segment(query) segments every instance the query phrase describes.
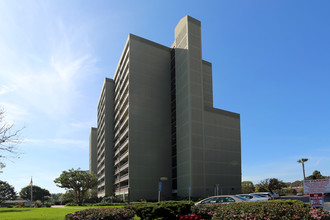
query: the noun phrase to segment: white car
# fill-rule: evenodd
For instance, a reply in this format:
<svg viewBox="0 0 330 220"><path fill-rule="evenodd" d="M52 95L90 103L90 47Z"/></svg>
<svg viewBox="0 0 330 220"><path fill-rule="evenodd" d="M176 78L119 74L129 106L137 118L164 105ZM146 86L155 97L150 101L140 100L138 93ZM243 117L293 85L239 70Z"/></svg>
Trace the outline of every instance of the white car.
<svg viewBox="0 0 330 220"><path fill-rule="evenodd" d="M274 199L279 199L280 197L280 195L278 193L274 192L273 191L273 195Z"/></svg>
<svg viewBox="0 0 330 220"><path fill-rule="evenodd" d="M236 195L217 195L219 196L215 196L209 197L200 201L196 203L194 204L196 205L203 204L207 204L224 203L241 202L246 202L250 200L243 197Z"/></svg>
<svg viewBox="0 0 330 220"><path fill-rule="evenodd" d="M274 197L272 193L268 192L258 192L256 193L250 193L250 195L257 195L257 196L269 198L270 200L274 199Z"/></svg>
<svg viewBox="0 0 330 220"><path fill-rule="evenodd" d="M246 198L250 200L251 201L268 201L269 199L268 197L264 197L256 195L246 194L238 194L238 196Z"/></svg>

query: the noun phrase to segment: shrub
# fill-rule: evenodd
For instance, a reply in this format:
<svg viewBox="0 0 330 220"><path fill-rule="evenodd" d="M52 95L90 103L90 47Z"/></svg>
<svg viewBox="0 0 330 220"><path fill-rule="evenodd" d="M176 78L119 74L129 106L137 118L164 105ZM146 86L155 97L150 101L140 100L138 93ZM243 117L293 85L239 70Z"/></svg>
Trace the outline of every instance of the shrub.
<svg viewBox="0 0 330 220"><path fill-rule="evenodd" d="M190 214L192 215L187 215L181 216L180 215L179 220L201 220L202 218L202 216L194 214Z"/></svg>
<svg viewBox="0 0 330 220"><path fill-rule="evenodd" d="M52 203L45 203L41 206L46 207L50 207L54 204Z"/></svg>
<svg viewBox="0 0 330 220"><path fill-rule="evenodd" d="M40 202L36 202L38 201L32 203L34 204L34 207L40 208L38 207L42 207L42 203Z"/></svg>
<svg viewBox="0 0 330 220"><path fill-rule="evenodd" d="M274 201L258 202L232 203L230 204L220 204L200 205L192 207L192 212L201 215L205 219L267 219L272 220L279 219L330 219L330 213L319 210L311 209L308 204L304 204L303 202L295 200L272 200ZM319 218L314 218L313 215L318 217Z"/></svg>
<svg viewBox="0 0 330 220"><path fill-rule="evenodd" d="M216 209L217 210L221 204L200 204L191 207L191 212L195 214L203 216L202 217L202 219L211 219Z"/></svg>
<svg viewBox="0 0 330 220"><path fill-rule="evenodd" d="M17 208L15 207L20 208L24 207L24 202L19 202L17 203L16 203L14 207Z"/></svg>
<svg viewBox="0 0 330 220"><path fill-rule="evenodd" d="M149 220L154 219L178 219L180 214L181 215L186 215L190 213L190 211L191 207L194 203L190 201L164 201L166 202L152 203L143 203L130 206L131 207L136 211L137 216L143 219Z"/></svg>
<svg viewBox="0 0 330 220"><path fill-rule="evenodd" d="M70 214L67 214L65 218L67 220L73 220L77 219L92 220L102 219L113 220L113 219L120 220L127 220L132 218L136 215L135 214L134 210L127 208L92 208L94 209L89 209L78 211L74 213Z"/></svg>
<svg viewBox="0 0 330 220"><path fill-rule="evenodd" d="M122 206L128 203L104 203L100 202L102 203L96 203L92 205L95 206Z"/></svg>
<svg viewBox="0 0 330 220"><path fill-rule="evenodd" d="M67 206L79 206L79 204L72 202L64 204Z"/></svg>
<svg viewBox="0 0 330 220"><path fill-rule="evenodd" d="M99 202L102 203L124 203L123 199L121 198L123 197L110 196L106 196Z"/></svg>
<svg viewBox="0 0 330 220"><path fill-rule="evenodd" d="M320 209L314 208L312 209L311 209L309 213L312 218L315 219L322 220L327 219L329 220L330 218L330 211L324 211Z"/></svg>

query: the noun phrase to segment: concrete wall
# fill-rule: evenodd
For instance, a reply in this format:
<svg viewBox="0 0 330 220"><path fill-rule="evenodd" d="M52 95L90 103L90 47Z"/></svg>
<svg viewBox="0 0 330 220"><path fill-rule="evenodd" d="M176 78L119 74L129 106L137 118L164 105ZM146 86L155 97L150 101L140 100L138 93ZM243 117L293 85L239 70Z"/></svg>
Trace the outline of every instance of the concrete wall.
<svg viewBox="0 0 330 220"><path fill-rule="evenodd" d="M240 156L240 122L239 115L233 113L235 119L230 127L223 127L219 121L225 121L222 113L227 111L213 109L212 73L212 67L211 63L202 60L201 43L201 25L199 21L193 18L187 16L180 20L175 30L175 43L171 46L175 47L176 78L177 122L177 162L178 196L187 197L189 193L189 186L191 186L191 191L190 195L193 197L199 197L213 194L214 185L221 184L231 190L227 192L232 193L240 186L241 170ZM229 152L222 150L234 144L239 148ZM213 146L216 149L209 148L211 138L218 138ZM215 120L222 129L217 129L213 124ZM230 161L223 161L224 156ZM231 139L231 141L227 141L226 137Z"/></svg>
<svg viewBox="0 0 330 220"><path fill-rule="evenodd" d="M191 134L191 130L190 93L190 71L189 64L190 62L188 48L188 25L187 16L186 18L181 19L175 29L175 41L173 46L175 47L176 81L176 105L177 139L177 195L183 197L188 196L188 190L191 183Z"/></svg>
<svg viewBox="0 0 330 220"><path fill-rule="evenodd" d="M214 186L218 184L219 186L219 193L226 194L235 194L240 192L241 186L241 148L240 125L240 115L235 113L230 112L205 106L205 119L204 123L205 139L205 182L206 196L210 195L214 195Z"/></svg>
<svg viewBox="0 0 330 220"><path fill-rule="evenodd" d="M177 155L178 191L178 195L182 197L187 197L189 192L189 186L191 186L191 197L197 197L204 194L204 166L203 162L204 158L203 108L204 104L203 89L203 84L201 42L201 25L199 21L186 15L178 24L175 30L176 70L177 100ZM206 75L210 71L205 71Z"/></svg>
<svg viewBox="0 0 330 220"><path fill-rule="evenodd" d="M97 128L92 127L90 132L89 141L89 171L94 174L96 175L97 173Z"/></svg>
<svg viewBox="0 0 330 220"><path fill-rule="evenodd" d="M130 200L136 200L143 198L150 200L157 200L158 194L158 181L160 177L167 177L168 181L164 182L162 196L165 199L171 197L171 129L170 125L171 119L170 91L171 87L170 82L170 49L166 47L141 38L134 35L130 35L130 57L129 90L129 172Z"/></svg>
<svg viewBox="0 0 330 220"><path fill-rule="evenodd" d="M213 93L212 74L212 64L209 62L202 60L202 64L203 80L203 91L204 105L206 106L213 107Z"/></svg>

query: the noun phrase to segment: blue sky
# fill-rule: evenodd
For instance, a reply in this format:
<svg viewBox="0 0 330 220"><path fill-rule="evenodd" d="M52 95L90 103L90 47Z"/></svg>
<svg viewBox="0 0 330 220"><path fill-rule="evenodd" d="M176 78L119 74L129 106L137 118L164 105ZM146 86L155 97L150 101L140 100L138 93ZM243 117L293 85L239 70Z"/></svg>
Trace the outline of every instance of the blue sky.
<svg viewBox="0 0 330 220"><path fill-rule="evenodd" d="M306 176L318 169L324 175L330 176L330 40L330 3L326 1L193 1L120 1L10 1L0 0L0 105L6 109L7 120L16 124L17 128L26 126L23 133L24 143L19 146L20 158L5 162L7 166L0 175L0 179L9 182L17 191L29 184L31 176L35 185L48 189L51 193L64 192L61 188L56 187L53 181L64 170L75 168L88 169L88 139L91 126L96 126L96 109L101 88L105 77L112 77L128 35L132 33L170 47L174 39L174 28L182 17L189 15L202 22L202 57L213 64L213 79L214 107L241 113L242 165L242 178L257 183L261 180L274 177L286 181L302 180L302 167L296 161L303 157L310 159L306 164Z"/></svg>

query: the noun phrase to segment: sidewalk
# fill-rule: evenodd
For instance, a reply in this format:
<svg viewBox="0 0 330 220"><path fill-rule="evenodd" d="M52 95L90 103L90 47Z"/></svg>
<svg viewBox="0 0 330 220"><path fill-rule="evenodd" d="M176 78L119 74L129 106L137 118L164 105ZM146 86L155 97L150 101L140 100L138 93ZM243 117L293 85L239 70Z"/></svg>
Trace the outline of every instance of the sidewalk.
<svg viewBox="0 0 330 220"><path fill-rule="evenodd" d="M63 205L55 205L51 206L51 208L65 208L65 206Z"/></svg>
<svg viewBox="0 0 330 220"><path fill-rule="evenodd" d="M324 205L324 210L329 211L330 211L330 202L325 202Z"/></svg>

